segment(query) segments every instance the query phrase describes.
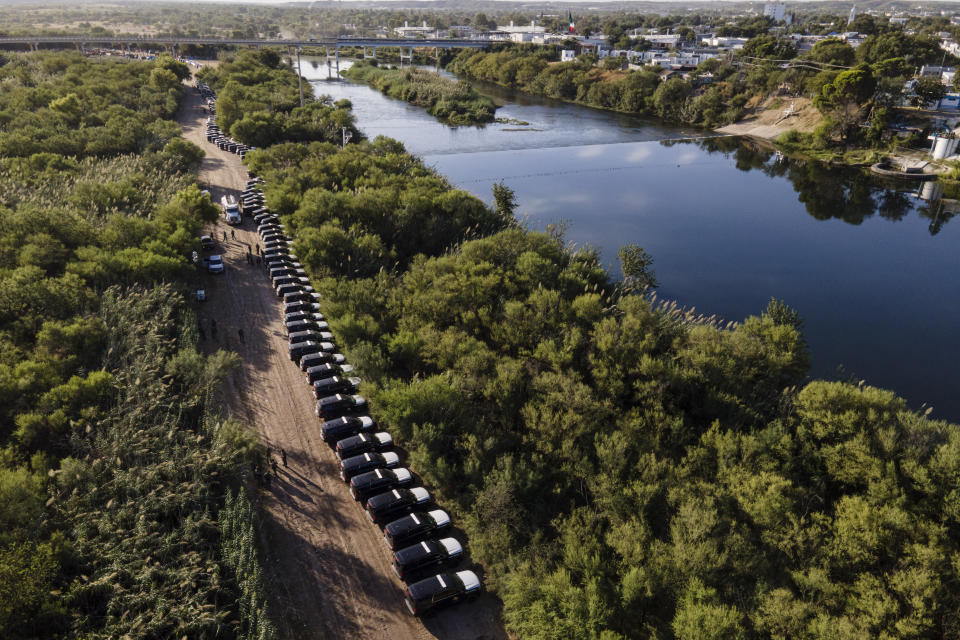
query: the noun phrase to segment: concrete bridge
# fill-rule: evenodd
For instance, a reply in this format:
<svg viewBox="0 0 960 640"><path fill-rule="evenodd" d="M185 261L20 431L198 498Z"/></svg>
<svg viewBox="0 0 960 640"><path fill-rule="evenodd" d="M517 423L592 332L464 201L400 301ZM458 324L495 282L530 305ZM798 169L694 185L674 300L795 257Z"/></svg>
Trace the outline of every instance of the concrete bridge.
<svg viewBox="0 0 960 640"><path fill-rule="evenodd" d="M268 39L236 38L219 38L176 36L151 37L145 36L23 35L25 36L0 36L0 48L26 45L34 49L42 45L70 44L78 47L122 45L130 47L176 47L182 45L221 46L252 46L256 47L275 46L288 48L317 47L333 48L337 50L345 47L380 48L384 47L405 49L426 48L448 49L455 48L484 48L494 43L489 40L449 39L399 39L365 38Z"/></svg>

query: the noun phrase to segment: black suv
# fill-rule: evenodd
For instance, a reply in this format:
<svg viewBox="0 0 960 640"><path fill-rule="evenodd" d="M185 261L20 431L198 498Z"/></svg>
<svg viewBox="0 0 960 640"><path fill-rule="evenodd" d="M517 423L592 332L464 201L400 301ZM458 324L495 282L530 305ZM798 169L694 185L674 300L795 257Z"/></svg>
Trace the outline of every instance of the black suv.
<svg viewBox="0 0 960 640"><path fill-rule="evenodd" d="M394 444L392 438L388 432L379 432L374 434L360 434L339 440L336 444L335 449L335 454L338 460L370 451L377 451L391 447Z"/></svg>
<svg viewBox="0 0 960 640"><path fill-rule="evenodd" d="M366 399L359 395L346 395L338 394L333 396L328 396L317 401L315 412L318 418L325 420L339 417L353 413L368 410Z"/></svg>
<svg viewBox="0 0 960 640"><path fill-rule="evenodd" d="M318 380L313 383L313 389L314 397L318 399L330 395L340 393L353 393L357 390L357 386L361 383L361 379L357 377L352 377L346 378L339 376Z"/></svg>
<svg viewBox="0 0 960 640"><path fill-rule="evenodd" d="M312 366L306 370L305 376L308 383L312 383L324 379L351 373L353 369L352 365L342 364L334 364L328 363ZM321 399L324 399L334 396L329 394ZM318 413L318 417L324 417Z"/></svg>
<svg viewBox="0 0 960 640"><path fill-rule="evenodd" d="M453 565L462 559L463 549L460 543L454 538L444 538L439 540L428 540L400 549L393 554L392 568L395 574L402 580L408 583L424 575L427 570L432 570L447 565Z"/></svg>
<svg viewBox="0 0 960 640"><path fill-rule="evenodd" d="M384 539L390 549L395 550L403 544L411 543L431 536L450 527L451 521L449 516L444 510L435 510L428 512L416 512L387 524L384 530Z"/></svg>
<svg viewBox="0 0 960 640"><path fill-rule="evenodd" d="M376 524L381 524L389 521L400 515L407 513L416 508L425 506L432 499L429 493L424 487L415 487L411 489L396 489L375 495L367 499L364 505L369 519Z"/></svg>
<svg viewBox="0 0 960 640"><path fill-rule="evenodd" d="M370 452L350 457L340 461L340 475L341 479L348 483L352 477L377 469L393 468L398 466L399 462L399 456L393 452L386 452L382 453L374 452Z"/></svg>
<svg viewBox="0 0 960 640"><path fill-rule="evenodd" d="M387 490L408 485L414 480L412 474L407 468L399 468L395 469L378 469L355 476L350 481L350 493L355 500L361 501L370 496L375 495Z"/></svg>
<svg viewBox="0 0 960 640"><path fill-rule="evenodd" d="M321 427L321 437L326 442L336 442L343 438L355 435L362 432L368 432L372 430L375 424L372 418L368 416L351 416L325 421Z"/></svg>
<svg viewBox="0 0 960 640"><path fill-rule="evenodd" d="M479 579L473 571L462 571L441 574L410 584L406 590L405 604L410 612L417 617L426 611L441 606L458 602L469 597L474 597L481 592L481 584Z"/></svg>
<svg viewBox="0 0 960 640"><path fill-rule="evenodd" d="M345 363L345 358L342 354L323 351L306 355L301 359L300 364L301 370L306 372L313 367L328 363L339 364Z"/></svg>

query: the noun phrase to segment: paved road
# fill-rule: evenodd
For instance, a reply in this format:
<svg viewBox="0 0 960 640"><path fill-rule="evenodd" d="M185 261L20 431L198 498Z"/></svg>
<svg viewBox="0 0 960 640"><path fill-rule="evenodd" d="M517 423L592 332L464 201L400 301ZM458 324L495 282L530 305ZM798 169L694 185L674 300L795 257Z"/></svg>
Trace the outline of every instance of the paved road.
<svg viewBox="0 0 960 640"><path fill-rule="evenodd" d="M200 311L207 351L226 347L238 351L243 361L241 368L229 377L222 395L223 412L257 429L272 451L286 450L289 467L279 466L279 476L268 490L261 491L259 500L264 519L265 571L275 619L283 636L290 639L422 639L493 640L507 637L500 622L496 598L486 595L474 602L456 606L420 621L408 615L402 603L402 584L389 569L391 557L378 528L369 522L336 474L336 458L320 437L311 394L298 368L289 360L280 304L262 268L246 263L247 247L256 255L257 236L249 219L238 229L220 223L210 230L225 257L226 273L218 276L203 276L209 298ZM198 95L190 88L178 118L186 137L207 152L200 170L200 180L208 185L215 202L226 193L236 194L248 177L239 158L208 143L204 136L205 112ZM210 319L216 318L216 339L211 335Z"/></svg>

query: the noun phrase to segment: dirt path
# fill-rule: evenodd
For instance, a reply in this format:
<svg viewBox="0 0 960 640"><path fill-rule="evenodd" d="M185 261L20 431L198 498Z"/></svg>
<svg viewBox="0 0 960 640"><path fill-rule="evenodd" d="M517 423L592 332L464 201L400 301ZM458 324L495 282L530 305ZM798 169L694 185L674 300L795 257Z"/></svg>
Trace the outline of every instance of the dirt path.
<svg viewBox="0 0 960 640"><path fill-rule="evenodd" d="M236 229L220 223L211 229L226 265L226 273L218 276L203 276L209 299L200 311L208 349L229 348L239 352L244 364L228 380L223 394L224 412L257 429L273 451L286 450L289 467L279 466L279 476L268 490L261 491L260 504L265 523L266 578L275 620L283 637L291 639L426 639L489 640L507 638L500 623L497 600L486 594L474 603L457 605L420 621L408 615L402 603L402 583L392 574L388 550L377 527L369 522L336 474L335 456L319 435L319 424L313 413L313 397L298 368L289 360L280 304L262 268L246 262L248 248L256 255L257 234L250 219ZM198 95L190 88L178 118L186 138L206 151L199 175L217 202L225 193L238 193L248 175L237 155L219 150L204 139L205 112ZM216 319L216 337L211 336L210 321Z"/></svg>

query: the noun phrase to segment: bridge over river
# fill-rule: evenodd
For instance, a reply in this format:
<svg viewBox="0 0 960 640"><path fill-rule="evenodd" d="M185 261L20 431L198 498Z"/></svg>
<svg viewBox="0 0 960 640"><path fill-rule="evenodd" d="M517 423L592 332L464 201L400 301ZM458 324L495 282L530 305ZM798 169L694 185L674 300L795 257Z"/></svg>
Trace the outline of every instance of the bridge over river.
<svg viewBox="0 0 960 640"><path fill-rule="evenodd" d="M141 47L156 46L174 48L183 45L218 46L252 46L256 47L275 46L287 48L322 47L338 51L344 47L413 49L420 48L448 49L455 48L483 48L491 45L494 41L469 39L406 39L358 38L274 39L191 37L187 36L100 36L78 35L21 35L17 36L0 36L0 47L11 47L28 46L35 49L42 45L73 45L79 47L110 46L121 45L129 47Z"/></svg>

